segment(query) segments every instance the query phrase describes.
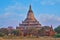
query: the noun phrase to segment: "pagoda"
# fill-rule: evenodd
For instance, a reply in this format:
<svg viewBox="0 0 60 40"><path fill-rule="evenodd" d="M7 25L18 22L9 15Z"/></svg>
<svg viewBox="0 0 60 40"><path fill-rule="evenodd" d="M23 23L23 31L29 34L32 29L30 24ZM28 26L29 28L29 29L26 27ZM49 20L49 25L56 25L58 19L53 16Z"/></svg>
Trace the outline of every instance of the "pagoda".
<svg viewBox="0 0 60 40"><path fill-rule="evenodd" d="M52 36L55 35L55 31L53 30L52 26L50 27L49 26L41 26L41 24L39 23L39 21L37 21L37 19L35 17L31 7L31 5L29 6L29 8L26 19L24 21L22 21L22 23L20 23L18 27L15 28L18 29L21 31L21 35L23 36L23 35L28 35L28 33L30 33L29 35L32 34L32 35L36 35L36 34L41 36L41 35L44 35L44 36L47 35L47 36ZM40 30L39 34L38 34L38 30L42 29L43 31L41 32ZM31 27L32 29L35 28L35 30L32 30L32 31L29 30ZM35 33L37 33L35 34ZM31 33L30 33L31 32ZM43 32L43 33L42 32Z"/></svg>
<svg viewBox="0 0 60 40"><path fill-rule="evenodd" d="M41 28L41 23L40 25L39 20L38 22L34 16L34 14L32 10L31 6L30 4L29 10L27 14L27 18L23 21L21 22L23 23L19 24L19 28L23 28L26 29L31 27L40 28ZM18 28L18 27L17 26L17 28Z"/></svg>

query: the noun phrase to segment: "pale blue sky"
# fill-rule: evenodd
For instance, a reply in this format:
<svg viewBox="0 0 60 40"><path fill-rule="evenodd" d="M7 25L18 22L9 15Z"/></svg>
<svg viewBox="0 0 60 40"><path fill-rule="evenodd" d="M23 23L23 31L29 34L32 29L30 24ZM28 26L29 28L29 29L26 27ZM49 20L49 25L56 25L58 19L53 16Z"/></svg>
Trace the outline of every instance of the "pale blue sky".
<svg viewBox="0 0 60 40"><path fill-rule="evenodd" d="M26 18L28 10L29 10L29 5L31 4L32 5L32 9L36 18L42 25L42 26L46 25L50 25L48 26L52 25L54 28L58 26L59 24L60 26L60 0L0 0L0 28L3 27L13 26L14 27L18 26L19 24L20 23Z"/></svg>

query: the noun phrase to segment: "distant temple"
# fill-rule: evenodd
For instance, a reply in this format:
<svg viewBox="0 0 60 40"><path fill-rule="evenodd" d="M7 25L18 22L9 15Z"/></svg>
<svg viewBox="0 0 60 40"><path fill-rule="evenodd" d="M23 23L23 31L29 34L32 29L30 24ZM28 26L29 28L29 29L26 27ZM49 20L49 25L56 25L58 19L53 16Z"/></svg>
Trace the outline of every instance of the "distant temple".
<svg viewBox="0 0 60 40"><path fill-rule="evenodd" d="M36 18L34 17L34 14L32 10L31 5L30 5L28 13L27 13L27 18L21 24L20 23L18 27L15 28L21 30L23 35L28 33L30 28L36 28L35 30L37 29L37 30L43 29L43 30L41 30L41 32L39 33L39 35L52 36L55 34L55 31L53 29L52 26L50 27L49 26L45 26L44 27L40 24L39 21L36 20ZM30 34L32 33L32 34L37 33L37 31L33 31L33 32L31 32ZM42 33L42 31L44 32ZM33 30L31 29L31 30ZM33 33L33 32L35 32ZM44 30L44 31L43 30ZM38 34L37 35L38 35Z"/></svg>

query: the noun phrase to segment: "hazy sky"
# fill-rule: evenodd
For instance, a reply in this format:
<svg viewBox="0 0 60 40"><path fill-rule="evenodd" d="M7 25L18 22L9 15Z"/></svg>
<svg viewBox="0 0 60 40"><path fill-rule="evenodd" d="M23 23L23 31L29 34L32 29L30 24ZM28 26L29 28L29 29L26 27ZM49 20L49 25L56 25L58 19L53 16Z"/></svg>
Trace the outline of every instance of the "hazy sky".
<svg viewBox="0 0 60 40"><path fill-rule="evenodd" d="M20 23L26 18L28 10L29 10L29 5L31 4L32 5L32 9L36 18L42 25L42 26L46 25L50 25L48 26L52 25L54 28L58 26L59 24L60 26L60 0L0 0L0 28L3 27L13 26L14 27L18 26L19 24Z"/></svg>

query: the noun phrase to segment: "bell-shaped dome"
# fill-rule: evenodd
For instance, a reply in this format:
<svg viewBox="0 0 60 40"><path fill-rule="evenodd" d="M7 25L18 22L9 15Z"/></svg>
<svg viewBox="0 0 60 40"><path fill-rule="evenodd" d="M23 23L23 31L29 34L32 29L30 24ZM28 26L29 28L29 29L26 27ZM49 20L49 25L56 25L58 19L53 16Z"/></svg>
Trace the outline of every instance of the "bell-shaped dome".
<svg viewBox="0 0 60 40"><path fill-rule="evenodd" d="M32 10L31 6L30 4L29 10L27 15L27 19L29 19L35 21L35 19L34 14Z"/></svg>

